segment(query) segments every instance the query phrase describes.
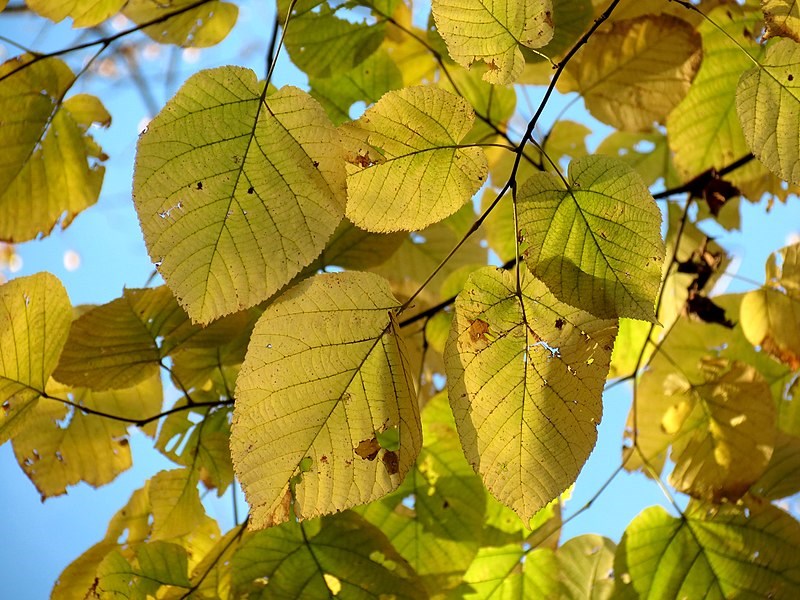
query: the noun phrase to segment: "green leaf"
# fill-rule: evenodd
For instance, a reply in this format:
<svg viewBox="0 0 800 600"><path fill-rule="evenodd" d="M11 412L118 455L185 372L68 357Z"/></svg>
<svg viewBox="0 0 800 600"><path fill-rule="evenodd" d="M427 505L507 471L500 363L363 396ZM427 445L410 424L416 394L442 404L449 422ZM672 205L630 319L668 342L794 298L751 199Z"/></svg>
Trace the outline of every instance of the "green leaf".
<svg viewBox="0 0 800 600"><path fill-rule="evenodd" d="M449 396L466 457L494 496L512 509L525 521L573 483L595 443L602 411L601 396L616 331L615 321L601 319L558 302L543 285L525 272L520 274L521 294L517 295L515 277L510 273L488 267L475 272L456 301L454 322L445 352Z"/></svg>
<svg viewBox="0 0 800 600"><path fill-rule="evenodd" d="M777 36L790 38L797 42L800 42L800 4L795 0L761 0L761 6L764 13L765 22L767 30L767 37L775 37Z"/></svg>
<svg viewBox="0 0 800 600"><path fill-rule="evenodd" d="M64 96L74 83L76 77L65 63L55 58L37 60L29 54L11 59L0 66L0 114L4 115L3 125L0 129L0 145L3 149L3 158L0 162L0 239L17 242L31 240L40 234L47 235L58 224L65 229L77 214L97 201L105 169L98 164L107 158L87 132L92 123L108 126L112 118L96 97L81 94L64 101Z"/></svg>
<svg viewBox="0 0 800 600"><path fill-rule="evenodd" d="M647 186L652 186L661 179L665 188L670 188L682 183L675 170L672 160L672 154L668 145L666 136L658 132L650 133L634 133L618 131L614 131L599 144L596 153L615 157L631 166L640 175Z"/></svg>
<svg viewBox="0 0 800 600"><path fill-rule="evenodd" d="M391 313L399 304L389 290L388 282L373 274L349 272L319 275L296 285L268 308L257 324L237 384L231 445L234 467L251 507L251 527L261 528L289 520L292 498L294 514L303 520L372 501L397 488L415 461L420 448L420 424L412 374L397 325ZM399 449L392 450L381 447L376 435L392 430L398 431Z"/></svg>
<svg viewBox="0 0 800 600"><path fill-rule="evenodd" d="M768 504L753 505L746 509L730 505L715 506L691 503L686 511L684 519L672 518L662 507L649 507L632 521L618 546L614 569L620 586L640 597L683 598L792 598L800 594L800 524L781 510Z"/></svg>
<svg viewBox="0 0 800 600"><path fill-rule="evenodd" d="M612 595L614 587L614 560L616 544L610 539L595 534L586 534L570 539L555 552L559 563L560 580L563 588L561 598L568 600L605 600Z"/></svg>
<svg viewBox="0 0 800 600"><path fill-rule="evenodd" d="M736 108L747 144L755 155L772 173L792 183L800 183L800 93L800 45L793 40L782 39L768 45L766 54L757 66L742 75L736 93Z"/></svg>
<svg viewBox="0 0 800 600"><path fill-rule="evenodd" d="M128 19L139 25L158 21L142 30L152 39L163 44L173 44L185 47L206 47L216 45L224 39L236 23L238 16L238 7L232 3L216 0L200 3L195 0L171 0L165 3L148 0L127 0L123 13Z"/></svg>
<svg viewBox="0 0 800 600"><path fill-rule="evenodd" d="M317 102L299 89L287 87L260 101L261 86L252 71L232 66L202 71L189 79L139 139L134 182L134 199L149 252L170 288L195 322L207 323L223 315L255 305L271 296L316 258L341 220L344 206L345 174L338 134Z"/></svg>
<svg viewBox="0 0 800 600"><path fill-rule="evenodd" d="M132 465L127 423L84 413L63 403L48 399L42 399L31 411L22 430L17 433L13 440L14 453L21 467L35 485L43 499L67 493L67 487L83 481L96 488L112 481ZM98 392L49 386L48 393L56 397L65 398L81 406L132 420L150 417L160 412L162 401L162 389L160 379L155 376L135 387L124 390Z"/></svg>
<svg viewBox="0 0 800 600"><path fill-rule="evenodd" d="M467 600L524 600L531 598L554 600L561 598L561 588L558 577L558 562L554 553L548 549L539 549L526 552L520 544L511 544L506 546L481 548L476 558L465 575L463 584L457 591L461 595L455 596Z"/></svg>
<svg viewBox="0 0 800 600"><path fill-rule="evenodd" d="M622 161L603 156L597 155L576 159L569 166L569 188L556 176L543 173L535 175L526 181L518 192L520 235L524 242L526 263L533 273L544 281L555 296L562 301L604 318L629 317L656 322L654 303L660 283L665 250L661 235L661 213L638 174Z"/></svg>
<svg viewBox="0 0 800 600"><path fill-rule="evenodd" d="M800 492L800 437L778 431L775 439L774 448L770 461L758 481L753 484L751 488L752 493L768 500L778 499L790 496Z"/></svg>
<svg viewBox="0 0 800 600"><path fill-rule="evenodd" d="M353 512L348 512L322 519L321 525L291 522L256 534L247 541L234 556L234 576L242 592L248 589L247 584L258 589L252 582L257 578L268 578L263 597L274 598L296 598L327 600L334 596L345 598L372 598L393 597L399 600L427 598L413 570L403 558L397 553L381 531Z"/></svg>
<svg viewBox="0 0 800 600"><path fill-rule="evenodd" d="M363 62L375 52L382 43L385 33L385 25L382 21L375 24L354 22L338 17L327 2L320 2L318 12L306 11L293 11L285 36L284 43L291 59L307 76L324 78L346 73Z"/></svg>
<svg viewBox="0 0 800 600"><path fill-rule="evenodd" d="M379 50L350 71L330 78L309 77L310 94L323 106L334 124L338 125L350 120L350 111L354 103L362 101L368 105L377 102L386 92L403 88L402 72L386 50Z"/></svg>
<svg viewBox="0 0 800 600"><path fill-rule="evenodd" d="M636 19L613 22L610 29L599 31L592 36L577 61L571 61L566 69L577 83L577 89L583 97L587 108L594 117L621 130L630 131L650 131L655 123L661 123L686 95L700 65L701 57L701 37L692 26L681 19L665 15L648 15Z"/></svg>
<svg viewBox="0 0 800 600"><path fill-rule="evenodd" d="M503 85L513 83L522 72L525 62L520 45L530 48L542 48L553 38L552 4L550 0L499 0L488 4L480 0L432 0L432 11L438 31L446 42L449 54L455 62L467 67L480 59L489 65L483 79L489 83Z"/></svg>
<svg viewBox="0 0 800 600"><path fill-rule="evenodd" d="M709 18L713 23L704 21L698 25L703 44L703 58L701 67L687 95L669 116L667 122L669 144L674 154L674 162L681 176L688 179L712 167L719 169L748 154L749 150L735 111L737 85L743 72L753 66L753 60L759 58L763 50L751 37L760 28L761 12L727 4L708 13ZM755 162L736 170L730 177L733 182L746 181L760 174L763 168Z"/></svg>
<svg viewBox="0 0 800 600"><path fill-rule="evenodd" d="M43 272L31 276L18 278L0 286L0 406L0 443L7 441L31 415L38 399L44 392L49 378L56 366L59 355L67 339L71 317L71 307L69 299L60 281L49 273Z"/></svg>
<svg viewBox="0 0 800 600"><path fill-rule="evenodd" d="M355 226L348 219L343 219L317 260L313 262L307 270L315 272L332 266L352 270L363 270L378 266L386 262L398 249L407 237L404 233L378 234L365 231Z"/></svg>
<svg viewBox="0 0 800 600"><path fill-rule="evenodd" d="M111 551L100 564L97 571L97 591L102 598L124 598L134 600L144 600L155 597L165 586L187 588L191 586L188 576L188 559L186 550L179 545L158 541L139 546L136 550L134 562L130 562L117 551Z"/></svg>
<svg viewBox="0 0 800 600"><path fill-rule="evenodd" d="M485 506L485 492L481 482L465 459L458 438L446 394L440 393L430 400L422 412L424 446L414 467L398 490L384 499L370 504L360 510L361 514L380 529L389 539L393 546L415 570L431 595L456 587L476 554L481 536Z"/></svg>
<svg viewBox="0 0 800 600"><path fill-rule="evenodd" d="M469 131L474 120L474 112L465 100L439 88L419 86L387 93L354 124L343 126L348 160L348 193L347 216L356 225L368 231L383 232L422 229L451 215L464 205L482 185L489 171L483 150L476 147L459 147L460 142Z"/></svg>
<svg viewBox="0 0 800 600"><path fill-rule="evenodd" d="M92 27L98 25L118 12L125 4L127 0L27 0L26 4L32 11L57 23L68 17L72 19L74 28Z"/></svg>

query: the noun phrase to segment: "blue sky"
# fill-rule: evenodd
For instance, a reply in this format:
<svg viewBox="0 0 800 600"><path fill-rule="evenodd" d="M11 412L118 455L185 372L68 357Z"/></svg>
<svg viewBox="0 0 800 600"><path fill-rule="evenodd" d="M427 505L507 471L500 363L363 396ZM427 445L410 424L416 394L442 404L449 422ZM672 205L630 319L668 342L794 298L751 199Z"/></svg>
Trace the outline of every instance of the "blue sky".
<svg viewBox="0 0 800 600"><path fill-rule="evenodd" d="M107 302L119 296L124 287L143 287L153 270L142 240L131 199L130 190L136 136L148 116L146 103L121 66L114 75L109 64L98 63L107 75L91 74L73 90L99 94L114 117L110 130L93 132L110 157L104 189L98 204L81 214L66 231L55 231L50 237L17 247L22 263L15 276L49 270L62 279L74 304ZM98 491L83 484L70 489L68 495L41 502L38 494L16 463L9 443L0 448L0 540L0 576L4 596L23 599L47 597L57 575L70 561L103 536L109 518L145 480L159 470L171 466L139 431L131 434L135 466ZM264 73L264 53L271 27L272 7L263 2L243 2L238 28L222 45L198 53L153 46L140 61L144 75L157 74L158 82L150 90L159 108L187 76L199 68L228 64L251 66L262 77ZM777 204L767 216L762 205L742 204L744 231L723 237L720 241L740 257L739 275L762 282L764 262L767 256L800 230L800 203L794 198L786 206ZM666 503L659 489L640 475L621 474L589 511L568 525L563 539L585 532L598 532L618 540L626 524L645 506ZM630 389L623 384L607 394L598 445L578 481L567 516L591 496L619 464L623 429L630 402ZM0 16L0 35L45 51L68 46L80 35L64 24L42 30L40 21L18 16ZM230 497L207 502L210 514L220 519L224 529L232 524ZM273 80L276 85L303 84L303 80L284 58ZM586 116L578 104L567 117L584 122L600 131L608 131ZM66 268L63 257L70 251L78 254L81 264L75 269ZM565 101L556 96L545 114L545 122L559 111ZM0 41L0 58L7 59L18 52ZM176 65L169 84L163 84L166 66ZM737 291L751 287L741 281L732 281L729 290ZM536 103L543 90L535 88L529 94ZM596 133L589 141L595 146L604 134ZM72 58L78 64L85 53Z"/></svg>

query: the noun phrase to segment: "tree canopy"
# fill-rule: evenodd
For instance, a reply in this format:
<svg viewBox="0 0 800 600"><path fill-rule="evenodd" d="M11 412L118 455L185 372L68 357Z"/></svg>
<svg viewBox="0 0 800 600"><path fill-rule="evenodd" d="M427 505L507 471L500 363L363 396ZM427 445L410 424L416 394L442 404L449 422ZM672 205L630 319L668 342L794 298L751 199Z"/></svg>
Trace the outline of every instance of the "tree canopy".
<svg viewBox="0 0 800 600"><path fill-rule="evenodd" d="M720 279L735 272L736 255L713 239L713 231L739 229L741 205L795 202L800 178L800 4L786 0L430 0L277 0L262 74L235 64L191 73L137 138L131 197L154 273L150 286L125 288L111 303L73 306L63 284L50 272L14 277L0 285L0 435L44 500L81 482L99 488L132 466L129 432L138 427L174 466L147 479L108 524L107 534L65 569L53 587L52 599L429 598L800 598L800 522L783 500L800 492L800 243L774 247L763 277L743 293L722 293ZM124 61L151 44L203 49L223 42L241 17L236 2L219 0L28 0L24 6L0 0L0 19L18 12L85 31L80 42L49 52L23 47L0 66L0 233L5 261L17 245L56 235L99 200L109 159L94 131L113 126L102 95L78 91L78 84L105 55ZM590 533L565 540L563 524L586 512L623 471L640 472L664 493L666 507L644 505L618 541ZM585 505L565 510L576 480L596 445L605 390L622 383L630 389L631 409L614 468ZM204 493L222 494L241 485L249 512L226 532L205 510ZM277 65L288 59L301 73L302 85L279 85Z"/></svg>

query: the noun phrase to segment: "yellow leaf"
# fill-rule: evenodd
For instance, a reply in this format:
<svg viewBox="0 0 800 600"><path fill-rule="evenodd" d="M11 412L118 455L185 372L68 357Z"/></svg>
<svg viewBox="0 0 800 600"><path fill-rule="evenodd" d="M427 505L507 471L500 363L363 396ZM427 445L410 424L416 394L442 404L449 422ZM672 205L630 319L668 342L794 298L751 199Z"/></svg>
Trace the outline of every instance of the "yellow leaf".
<svg viewBox="0 0 800 600"><path fill-rule="evenodd" d="M595 534L586 534L570 539L556 551L560 569L559 576L564 590L561 597L566 600L605 600L611 596L614 589L614 576L613 569L616 544L610 539Z"/></svg>
<svg viewBox="0 0 800 600"><path fill-rule="evenodd" d="M319 275L297 285L269 306L257 324L237 384L231 446L234 467L251 507L251 527L263 528L289 520L294 498L294 514L301 519L332 513L377 499L396 488L412 466L420 449L420 425L413 378L392 312L398 305L385 280L370 273L347 272ZM400 447L388 450L379 443L379 434L396 430Z"/></svg>
<svg viewBox="0 0 800 600"><path fill-rule="evenodd" d="M773 37L777 36L790 38L797 42L800 42L800 3L796 0L761 0L761 6L764 14L767 31L767 37Z"/></svg>
<svg viewBox="0 0 800 600"><path fill-rule="evenodd" d="M177 469L168 471L160 471L149 481L149 497L152 513L152 527L151 540L159 539L163 540L181 537L192 532L205 519L205 511L201 503L197 487L197 477L191 469Z"/></svg>
<svg viewBox="0 0 800 600"><path fill-rule="evenodd" d="M582 94L588 110L598 119L624 131L650 131L656 123L661 123L686 95L700 65L701 39L693 27L681 19L667 15L655 16L650 15L631 20L615 21L609 30L596 32L590 39L578 60L568 63L568 71L577 83L577 90Z"/></svg>
<svg viewBox="0 0 800 600"><path fill-rule="evenodd" d="M525 60L519 45L531 48L542 48L553 38L552 0L498 0L488 3L483 0L432 0L432 12L438 30L446 42L449 53L454 61L466 67L479 60L483 61L489 66L483 78L489 83L503 85L515 82L525 66Z"/></svg>
<svg viewBox="0 0 800 600"><path fill-rule="evenodd" d="M0 145L3 149L3 158L0 164L0 239L18 242L33 239L39 234L48 235L56 224L67 227L76 214L96 202L103 179L104 168L98 164L107 158L86 131L93 122L108 125L111 118L96 98L80 94L64 102L64 96L75 81L71 68L57 58L50 58L36 61L30 54L11 59L0 66L0 114L4 115L0 135Z"/></svg>
<svg viewBox="0 0 800 600"><path fill-rule="evenodd" d="M212 46L222 41L236 23L238 16L238 7L232 3L215 0L199 3L195 0L171 0L167 2L155 2L151 0L126 0L123 12L125 16L138 25L159 21L143 29L147 35L159 43L191 47L203 47Z"/></svg>
<svg viewBox="0 0 800 600"><path fill-rule="evenodd" d="M68 17L72 19L74 28L91 27L96 26L117 13L127 1L125 0L27 0L26 4L32 11L57 23Z"/></svg>
<svg viewBox="0 0 800 600"><path fill-rule="evenodd" d="M44 272L29 276L18 278L0 286L0 443L4 443L19 429L19 425L31 415L37 400L44 392L48 379L55 368L62 349L67 339L71 317L71 308L68 296L60 281L54 275Z"/></svg>
<svg viewBox="0 0 800 600"><path fill-rule="evenodd" d="M757 66L743 74L738 85L736 95L736 108L746 141L753 153L772 173L794 184L800 183L800 44L790 39L781 39L768 45L766 54Z"/></svg>
<svg viewBox="0 0 800 600"><path fill-rule="evenodd" d="M348 190L347 217L356 225L368 231L382 232L419 230L450 216L463 206L484 183L488 170L486 158L480 147L458 147L474 122L474 111L464 99L436 87L413 87L386 94L357 121L342 128L347 150L348 171L347 186Z"/></svg>
<svg viewBox="0 0 800 600"><path fill-rule="evenodd" d="M517 296L515 276L511 273L488 267L475 272L456 301L454 322L445 352L449 396L466 456L492 494L512 509L526 522L539 510L573 483L595 443L602 411L601 397L617 327L614 320L603 320L557 301L541 283L525 272L521 273L521 296Z"/></svg>
<svg viewBox="0 0 800 600"><path fill-rule="evenodd" d="M222 316L255 305L271 296L316 258L342 218L345 195L345 173L339 137L320 105L304 92L288 86L260 101L261 88L252 71L236 67L224 67L194 74L152 122L139 141L134 179L134 199L149 252L176 297L195 322L207 323Z"/></svg>

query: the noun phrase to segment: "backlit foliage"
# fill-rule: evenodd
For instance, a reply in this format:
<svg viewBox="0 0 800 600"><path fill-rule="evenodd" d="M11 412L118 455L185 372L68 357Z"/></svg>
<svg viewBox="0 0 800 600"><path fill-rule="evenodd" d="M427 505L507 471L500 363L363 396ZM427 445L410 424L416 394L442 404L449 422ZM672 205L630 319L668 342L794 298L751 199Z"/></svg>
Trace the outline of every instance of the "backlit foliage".
<svg viewBox="0 0 800 600"><path fill-rule="evenodd" d="M0 434L44 500L80 482L100 487L131 466L129 429L140 428L176 467L153 474L111 520L105 536L64 570L52 591L53 599L98 598L800 598L800 523L776 501L800 492L800 307L800 244L774 248L763 283L742 294L712 294L733 257L704 233L706 218L729 230L740 226L739 202L793 202L800 177L800 15L797 2L773 0L431 0L278 0L265 74L234 65L191 73L138 139L132 199L150 258L165 284L127 290L105 305L72 307L62 284L49 272L15 278L8 270L15 248L3 245L0 296ZM53 53L24 52L0 65L0 241L11 245L51 234L98 201L108 157L89 128L114 126L101 98L74 90L88 66L125 39L199 49L225 40L241 14L235 2L214 0L28 0L35 17L91 29L125 17L128 29ZM616 471L640 471L665 493L665 506L644 506L618 542L592 534L562 540L561 525L591 508L605 484L577 511L565 504L598 438L605 387L621 380L632 384L632 402ZM223 494L241 484L249 506L248 518L225 533L205 511L201 490ZM307 74L307 87L278 85L278 57ZM567 95L582 100L586 113L549 111ZM74 68L69 55L88 51L85 68ZM179 399L165 406L164 382Z"/></svg>

